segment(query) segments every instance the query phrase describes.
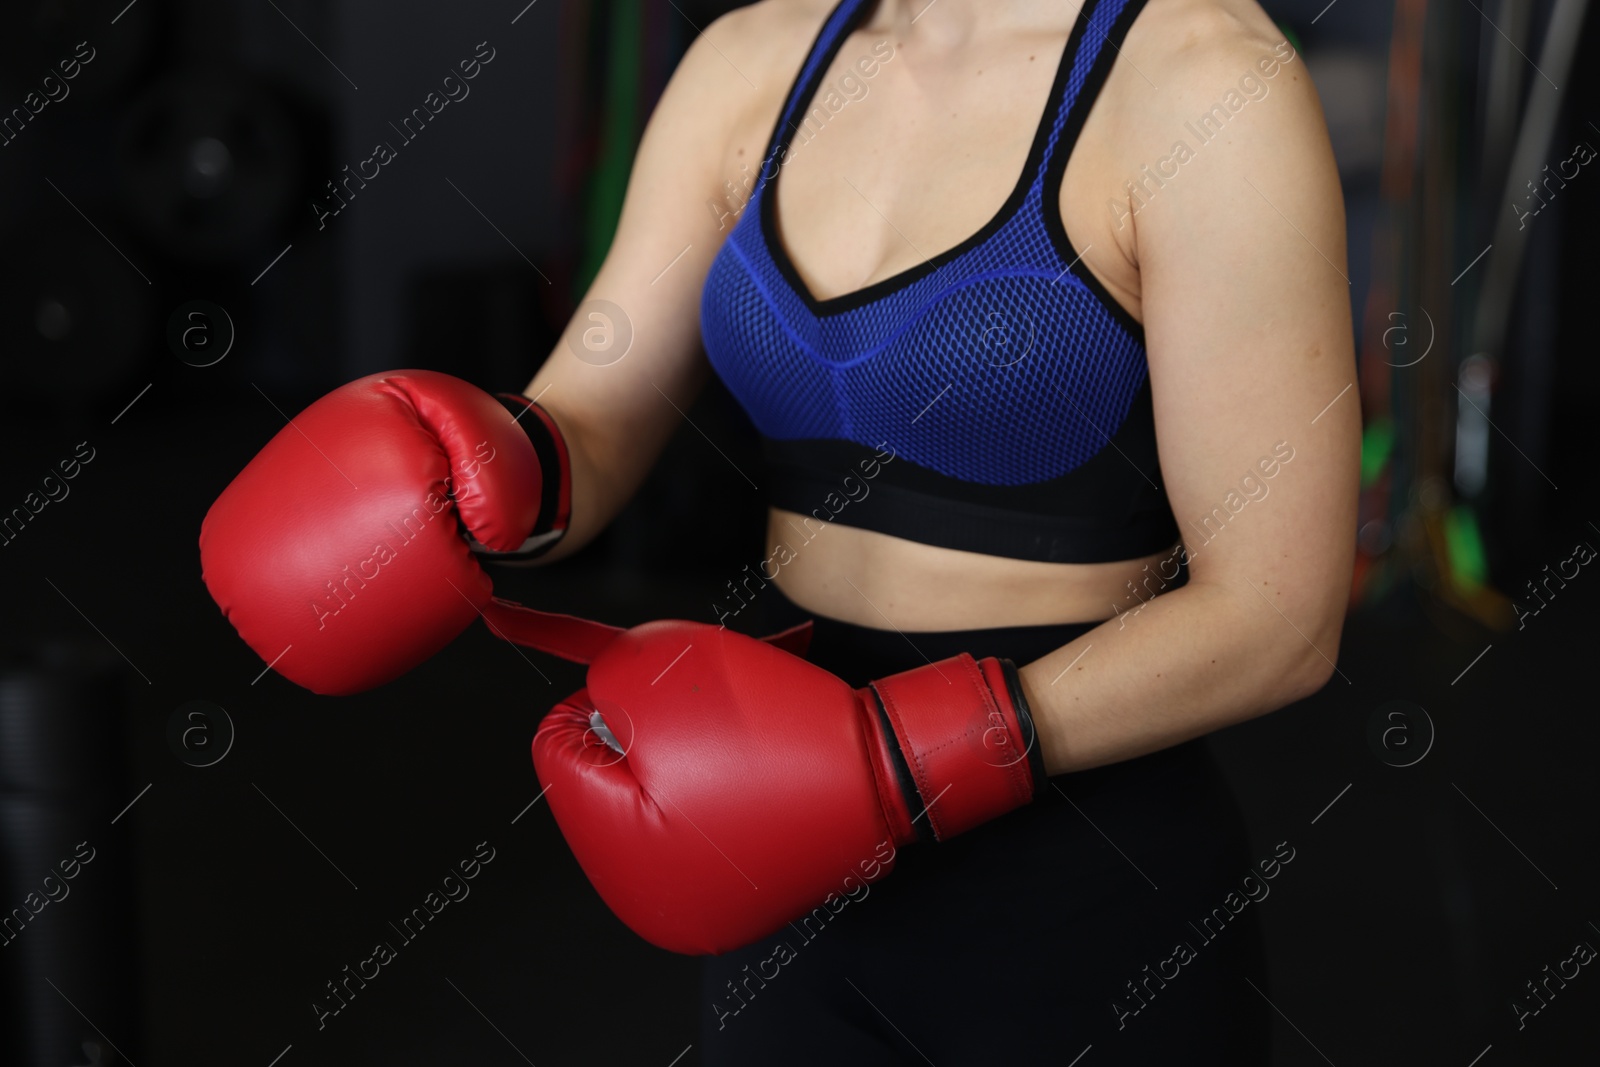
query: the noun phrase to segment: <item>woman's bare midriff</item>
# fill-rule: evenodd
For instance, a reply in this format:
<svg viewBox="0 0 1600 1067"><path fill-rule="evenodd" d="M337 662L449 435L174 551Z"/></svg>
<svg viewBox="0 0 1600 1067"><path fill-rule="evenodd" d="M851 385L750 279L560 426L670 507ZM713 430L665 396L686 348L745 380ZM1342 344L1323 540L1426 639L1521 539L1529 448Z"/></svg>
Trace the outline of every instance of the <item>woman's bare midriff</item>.
<svg viewBox="0 0 1600 1067"><path fill-rule="evenodd" d="M775 561L776 583L785 596L812 613L871 628L918 632L1099 621L1137 606L1161 588L1161 578L1173 575L1171 550L1120 562L1083 564L1037 562L951 550L835 523L819 526L816 520L778 509L769 510L767 548L782 544L790 548Z"/></svg>

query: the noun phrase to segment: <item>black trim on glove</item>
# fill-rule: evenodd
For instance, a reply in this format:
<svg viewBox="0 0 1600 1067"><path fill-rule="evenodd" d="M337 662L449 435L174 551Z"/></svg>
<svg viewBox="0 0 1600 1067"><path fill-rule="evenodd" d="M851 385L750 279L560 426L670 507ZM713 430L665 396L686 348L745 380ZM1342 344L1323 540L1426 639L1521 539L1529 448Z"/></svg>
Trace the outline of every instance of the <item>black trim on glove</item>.
<svg viewBox="0 0 1600 1067"><path fill-rule="evenodd" d="M1002 657L999 661L1006 680L1007 688L1021 728L1027 748L1027 756L1033 780L1035 801L1041 796L1048 783L1037 727L1022 687L1018 671L1013 661Z"/></svg>

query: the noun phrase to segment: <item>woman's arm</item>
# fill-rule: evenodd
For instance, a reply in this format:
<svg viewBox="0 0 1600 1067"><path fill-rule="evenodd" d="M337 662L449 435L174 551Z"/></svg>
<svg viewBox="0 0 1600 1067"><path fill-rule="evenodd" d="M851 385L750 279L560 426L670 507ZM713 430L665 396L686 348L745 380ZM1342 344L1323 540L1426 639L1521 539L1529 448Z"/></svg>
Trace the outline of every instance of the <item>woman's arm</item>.
<svg viewBox="0 0 1600 1067"><path fill-rule="evenodd" d="M725 164L732 129L741 113L760 101L728 56L756 69L767 46L753 30L750 9L725 14L698 35L674 73L646 127L631 172L617 230L601 268L550 355L524 391L552 415L569 447L572 480L570 524L562 542L534 563L545 564L577 551L603 530L636 491L702 386L709 370L699 348L700 295L711 261L733 224L730 216L720 221L709 205L724 205Z"/></svg>
<svg viewBox="0 0 1600 1067"><path fill-rule="evenodd" d="M1132 216L1162 472L1190 560L1189 584L1097 628L1021 671L1049 774L1068 772L1141 755L1274 710L1321 688L1334 674L1353 561L1360 423L1352 337L1342 198L1320 104L1298 57L1275 73L1267 97L1248 103ZM1165 154L1177 138L1194 143L1183 123L1205 113L1277 44L1211 7L1163 26L1164 53L1130 58L1146 71L1159 72L1160 89L1146 92L1148 130L1157 131Z"/></svg>

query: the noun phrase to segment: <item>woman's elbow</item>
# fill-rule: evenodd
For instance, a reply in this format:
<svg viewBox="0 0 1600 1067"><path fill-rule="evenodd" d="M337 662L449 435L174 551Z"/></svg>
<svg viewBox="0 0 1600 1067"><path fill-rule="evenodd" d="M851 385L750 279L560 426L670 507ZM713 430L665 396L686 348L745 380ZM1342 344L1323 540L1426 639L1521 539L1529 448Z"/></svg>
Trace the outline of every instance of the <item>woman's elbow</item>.
<svg viewBox="0 0 1600 1067"><path fill-rule="evenodd" d="M1319 691L1337 676L1343 676L1337 665L1345 613L1346 602L1342 593L1333 605L1319 605L1308 614L1314 619L1313 624L1300 626L1300 632L1293 633L1293 640L1285 642L1287 662L1280 676L1282 680L1282 703L1287 704L1308 698Z"/></svg>

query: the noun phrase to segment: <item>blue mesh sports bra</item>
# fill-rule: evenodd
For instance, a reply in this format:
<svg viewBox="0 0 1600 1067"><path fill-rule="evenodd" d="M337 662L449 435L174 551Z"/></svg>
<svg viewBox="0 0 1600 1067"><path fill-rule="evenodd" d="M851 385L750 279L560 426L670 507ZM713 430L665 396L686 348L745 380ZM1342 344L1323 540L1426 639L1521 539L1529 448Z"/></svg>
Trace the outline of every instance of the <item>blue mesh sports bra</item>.
<svg viewBox="0 0 1600 1067"><path fill-rule="evenodd" d="M801 113L844 42L872 8L875 0L842 0L824 23L787 98L749 200L710 267L701 302L702 338L709 360L761 433L770 505L923 543L1006 557L1055 562L1101 562L1134 558L1168 548L1178 532L1161 483L1142 329L1077 260L1056 206L1068 155L1142 0L1087 0L1069 38L1023 172L1007 201L984 227L955 247L867 288L822 301L812 297L777 240L773 183L788 152L816 135L829 113L823 104Z"/></svg>

